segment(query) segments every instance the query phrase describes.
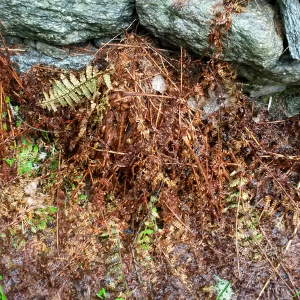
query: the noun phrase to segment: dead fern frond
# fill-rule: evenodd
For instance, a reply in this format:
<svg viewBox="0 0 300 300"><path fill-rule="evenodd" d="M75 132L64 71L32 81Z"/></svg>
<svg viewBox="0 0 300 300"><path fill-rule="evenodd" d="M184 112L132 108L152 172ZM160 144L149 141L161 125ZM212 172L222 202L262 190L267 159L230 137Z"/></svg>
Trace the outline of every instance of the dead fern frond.
<svg viewBox="0 0 300 300"><path fill-rule="evenodd" d="M50 110L57 111L57 107L69 105L72 106L79 103L84 99L92 100L93 96L96 92L100 84L96 81L98 76L104 73L103 72L99 72L96 68L89 64L84 71L80 75L79 81L73 73L69 73L69 78L65 75L61 73L61 81L57 80L56 79L52 80L53 88L48 91L50 92L43 92L44 98L41 102L42 107ZM110 74L104 74L103 76L105 84L110 88L111 85L110 80Z"/></svg>

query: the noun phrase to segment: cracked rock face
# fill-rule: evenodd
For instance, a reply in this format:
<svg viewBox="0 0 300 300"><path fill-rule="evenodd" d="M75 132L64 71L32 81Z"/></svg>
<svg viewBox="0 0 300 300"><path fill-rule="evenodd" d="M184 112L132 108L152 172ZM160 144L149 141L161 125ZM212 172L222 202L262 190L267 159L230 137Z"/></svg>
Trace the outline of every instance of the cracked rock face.
<svg viewBox="0 0 300 300"><path fill-rule="evenodd" d="M22 37L47 42L58 45L63 45L81 42L90 39L116 35L122 28L126 28L134 19L134 0L50 0L28 1L25 3L21 0L0 0L1 23L0 28L2 34Z"/></svg>

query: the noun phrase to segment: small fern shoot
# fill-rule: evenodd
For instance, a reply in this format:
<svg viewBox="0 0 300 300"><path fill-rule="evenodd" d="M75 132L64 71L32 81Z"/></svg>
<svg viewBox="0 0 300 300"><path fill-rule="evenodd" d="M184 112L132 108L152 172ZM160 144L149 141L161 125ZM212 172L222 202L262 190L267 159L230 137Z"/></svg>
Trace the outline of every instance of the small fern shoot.
<svg viewBox="0 0 300 300"><path fill-rule="evenodd" d="M96 78L103 74L103 72L99 72L96 68L89 64L84 71L80 75L79 81L73 73L69 73L69 78L65 75L61 73L61 80L52 80L53 89L51 89L47 92L43 92L44 98L41 102L42 107L50 110L57 111L58 107L67 105L74 106L74 105L82 102L86 98L91 101L96 92L99 85ZM105 84L110 88L111 84L109 74L104 74L103 76Z"/></svg>

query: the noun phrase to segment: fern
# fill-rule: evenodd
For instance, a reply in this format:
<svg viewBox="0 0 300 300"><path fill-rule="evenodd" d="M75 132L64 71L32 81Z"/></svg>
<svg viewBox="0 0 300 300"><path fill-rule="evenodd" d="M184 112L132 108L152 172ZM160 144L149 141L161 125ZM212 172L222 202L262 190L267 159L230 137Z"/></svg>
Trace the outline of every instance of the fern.
<svg viewBox="0 0 300 300"><path fill-rule="evenodd" d="M29 172L34 169L34 164L37 160L38 150L38 146L34 144L30 143L25 139L23 141L22 147L18 148L18 156L17 154L18 162L18 171L19 175Z"/></svg>
<svg viewBox="0 0 300 300"><path fill-rule="evenodd" d="M73 73L69 73L69 78L63 74L61 74L61 80L52 80L53 89L50 89L49 92L43 92L44 98L41 102L42 107L50 110L57 111L57 107L69 105L72 106L81 102L86 98L91 101L96 92L99 85L101 85L97 82L97 78L104 73L98 71L94 66L88 65L84 71L80 75L79 81ZM109 74L104 74L103 77L104 82L109 89L111 88L110 78Z"/></svg>

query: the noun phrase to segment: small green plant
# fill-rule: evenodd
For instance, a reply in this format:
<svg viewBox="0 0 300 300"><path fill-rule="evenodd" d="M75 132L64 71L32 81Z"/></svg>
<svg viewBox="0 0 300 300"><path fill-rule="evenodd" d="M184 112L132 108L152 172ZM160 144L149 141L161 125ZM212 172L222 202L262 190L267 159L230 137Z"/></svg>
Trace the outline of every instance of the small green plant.
<svg viewBox="0 0 300 300"><path fill-rule="evenodd" d="M1 285L0 286L0 292L1 300L6 300L6 298L3 292ZM0 281L2 279L2 275L0 275Z"/></svg>
<svg viewBox="0 0 300 300"><path fill-rule="evenodd" d="M32 228L30 228L33 233L37 233L36 232L45 230L47 227L47 222L51 221L55 220L54 219L51 215L57 211L57 208L51 206L46 209L37 209L34 213L34 217L31 219L26 220L31 227Z"/></svg>
<svg viewBox="0 0 300 300"><path fill-rule="evenodd" d="M106 299L107 298L106 294L106 290L103 288L95 295L101 299Z"/></svg>
<svg viewBox="0 0 300 300"><path fill-rule="evenodd" d="M19 175L32 171L34 169L34 165L37 161L38 150L38 146L34 144L29 142L26 138L24 138L22 143L22 147L18 147L17 153L18 152L17 156L18 162L18 171Z"/></svg>
<svg viewBox="0 0 300 300"><path fill-rule="evenodd" d="M3 158L3 159L11 168L16 160L16 158L8 159L10 158Z"/></svg>
<svg viewBox="0 0 300 300"><path fill-rule="evenodd" d="M145 229L139 233L137 240L137 243L140 244L141 248L145 250L147 250L149 247L151 243L151 236L157 229L156 218L158 218L157 208L153 206L149 220L145 222Z"/></svg>
<svg viewBox="0 0 300 300"><path fill-rule="evenodd" d="M231 282L224 279L218 278L220 277L213 275L214 278L217 283L214 287L214 290L217 292L218 296L217 295L217 300L230 300L234 293L230 285L231 283Z"/></svg>

